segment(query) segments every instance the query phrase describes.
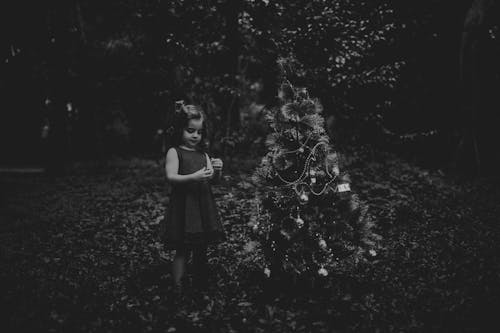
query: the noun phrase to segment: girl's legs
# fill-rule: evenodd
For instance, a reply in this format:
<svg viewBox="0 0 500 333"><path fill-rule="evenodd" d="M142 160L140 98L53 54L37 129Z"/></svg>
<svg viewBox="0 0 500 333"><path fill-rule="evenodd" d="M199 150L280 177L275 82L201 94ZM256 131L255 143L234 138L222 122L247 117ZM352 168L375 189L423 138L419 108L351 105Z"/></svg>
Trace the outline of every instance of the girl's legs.
<svg viewBox="0 0 500 333"><path fill-rule="evenodd" d="M180 286L181 284L181 280L185 273L186 269L186 264L187 252L186 248L182 247L180 247L176 249L175 256L172 265L172 273L174 281L175 286Z"/></svg>
<svg viewBox="0 0 500 333"><path fill-rule="evenodd" d="M206 288L208 285L208 277L207 275L208 271L207 248L206 246L200 246L193 249L193 256L194 276L194 280L197 285L202 288Z"/></svg>

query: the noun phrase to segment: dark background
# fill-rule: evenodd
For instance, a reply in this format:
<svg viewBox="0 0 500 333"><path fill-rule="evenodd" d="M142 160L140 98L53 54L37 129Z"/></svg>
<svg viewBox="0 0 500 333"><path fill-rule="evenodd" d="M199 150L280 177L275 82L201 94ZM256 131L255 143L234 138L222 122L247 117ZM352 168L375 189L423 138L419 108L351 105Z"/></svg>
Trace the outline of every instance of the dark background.
<svg viewBox="0 0 500 333"><path fill-rule="evenodd" d="M427 167L476 175L482 173L490 174L497 166L495 144L499 138L494 115L498 109L499 66L498 5L495 1L453 1L449 0L401 1L337 1L332 3L293 1L105 1L8 2L2 9L1 73L2 109L0 125L2 164L44 164L56 169L68 161L104 158L117 155L161 156L164 138L158 130L166 130L175 99L202 104L211 118L212 151L226 155L245 154L265 133L264 123L257 117L261 106L274 106L278 81L277 58L293 54L302 66L297 72L297 83L307 86L313 96L320 98L337 144L367 143L383 150L394 151ZM47 140L41 140L41 129L46 124L50 128Z"/></svg>

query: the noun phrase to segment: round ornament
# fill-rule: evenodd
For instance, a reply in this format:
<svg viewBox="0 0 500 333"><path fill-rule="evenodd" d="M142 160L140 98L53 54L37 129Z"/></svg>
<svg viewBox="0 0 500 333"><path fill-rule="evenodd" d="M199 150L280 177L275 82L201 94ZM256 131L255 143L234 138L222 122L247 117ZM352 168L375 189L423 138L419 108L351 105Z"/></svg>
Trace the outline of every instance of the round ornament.
<svg viewBox="0 0 500 333"><path fill-rule="evenodd" d="M322 276L326 276L328 275L328 271L323 267L322 267L318 270L318 274Z"/></svg>
<svg viewBox="0 0 500 333"><path fill-rule="evenodd" d="M300 196L299 198L301 203L307 203L309 201L309 197L307 193L303 192Z"/></svg>
<svg viewBox="0 0 500 333"><path fill-rule="evenodd" d="M299 214L296 219L296 223L299 228L302 228L305 222L304 221L300 216Z"/></svg>

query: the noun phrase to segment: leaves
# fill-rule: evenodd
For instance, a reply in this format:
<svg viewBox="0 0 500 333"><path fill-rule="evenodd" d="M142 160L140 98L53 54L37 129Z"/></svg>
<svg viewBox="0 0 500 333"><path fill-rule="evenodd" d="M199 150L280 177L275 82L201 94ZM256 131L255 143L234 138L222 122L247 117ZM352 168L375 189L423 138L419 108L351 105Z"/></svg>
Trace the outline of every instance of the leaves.
<svg viewBox="0 0 500 333"><path fill-rule="evenodd" d="M92 332L129 330L182 332L212 330L221 332L242 331L258 332L359 331L459 331L463 328L481 332L491 322L490 314L498 303L500 264L499 252L500 237L496 222L500 212L498 184L485 183L458 184L436 173L424 170L385 153L359 150L347 153L346 160L356 183L360 198L369 202L378 222L376 231L383 236L383 248L365 254L369 260L357 264L339 261L323 280L318 279L312 284L298 278L288 283L281 279L275 283L265 275L262 249L255 243L249 222L257 211L250 174L232 174L213 191L230 240L209 252L209 289L205 293L190 289L182 296L176 296L172 288L169 272L172 252L159 253L162 245L156 241L157 223L164 212L165 186L162 168L153 161L129 160L112 166L98 174L77 168L74 175L62 178L0 176L2 200L2 222L7 223L16 216L25 219L21 228L7 229L0 236L0 264L1 298L7 320L5 326L20 331L83 331ZM336 239L324 239L331 246ZM14 216L13 209L25 214ZM334 214L331 208L323 214Z"/></svg>

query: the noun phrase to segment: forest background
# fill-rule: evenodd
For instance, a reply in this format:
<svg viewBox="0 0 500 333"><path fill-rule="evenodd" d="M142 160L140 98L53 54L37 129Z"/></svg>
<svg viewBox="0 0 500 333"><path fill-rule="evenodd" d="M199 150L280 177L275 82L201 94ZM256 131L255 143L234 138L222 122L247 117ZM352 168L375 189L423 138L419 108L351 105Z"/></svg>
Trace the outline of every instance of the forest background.
<svg viewBox="0 0 500 333"><path fill-rule="evenodd" d="M32 3L28 9L20 2L11 3L2 10L1 78L2 104L0 145L5 165L46 164L50 169L61 170L68 161L104 159L111 156L139 156L160 158L166 148L165 135L176 99L201 104L210 116L211 153L222 156L262 155L266 127L261 115L262 108L276 106L278 58L293 55L302 64L297 70L297 84L304 85L323 103L330 133L338 147L354 143L394 152L425 167L472 175L493 173L497 166L491 143L499 140L494 117L499 105L497 94L500 78L499 13L497 1L452 1L448 0L402 1L261 1L257 0L141 1L112 0L104 2L73 0Z"/></svg>

